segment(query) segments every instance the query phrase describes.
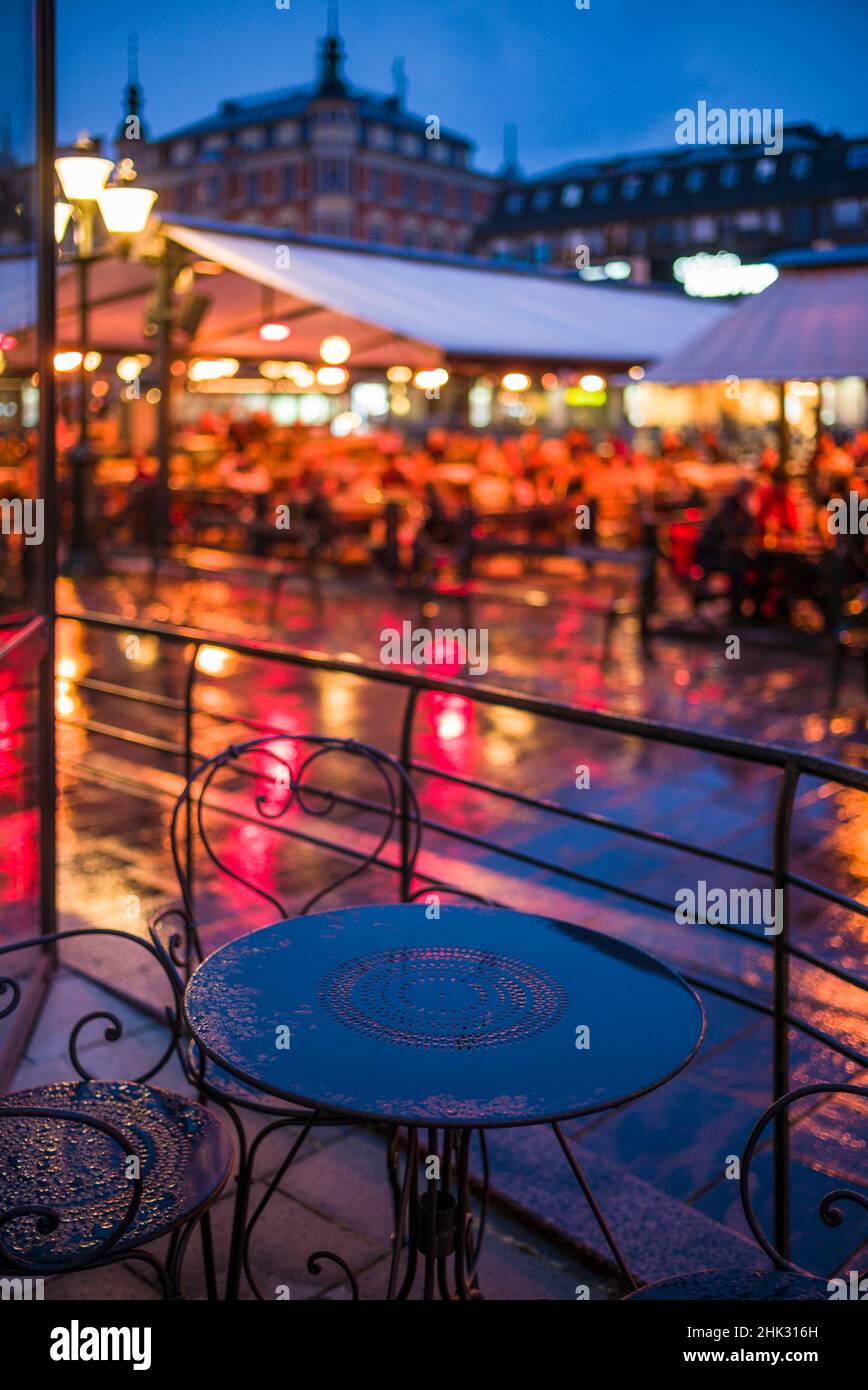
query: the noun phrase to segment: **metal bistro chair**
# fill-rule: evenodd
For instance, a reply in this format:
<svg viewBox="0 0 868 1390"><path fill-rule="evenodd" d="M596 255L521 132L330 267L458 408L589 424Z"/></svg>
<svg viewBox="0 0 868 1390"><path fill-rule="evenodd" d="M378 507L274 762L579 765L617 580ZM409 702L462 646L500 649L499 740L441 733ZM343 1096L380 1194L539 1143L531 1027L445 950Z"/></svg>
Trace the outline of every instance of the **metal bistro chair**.
<svg viewBox="0 0 868 1390"><path fill-rule="evenodd" d="M411 901L423 892L454 891L438 884L410 893L421 839L421 817L415 791L405 770L396 759L371 745L322 735L274 734L231 745L202 763L187 782L174 807L171 825L171 849L182 902L158 912L151 925L152 940L174 978L179 1010L185 983L204 956L200 931L202 923L188 869L196 839L218 871L272 906L276 921L308 914L315 905L375 865L399 874L401 901ZM239 1146L237 1186L225 1297L237 1299L242 1267L255 1297L263 1298L250 1267L249 1246L256 1223L313 1126L346 1125L346 1119L332 1118L274 1100L213 1064L188 1040L180 1049L187 1076L204 1099L216 1102L231 1119ZM263 824L274 824L292 810L314 818L330 817L343 810L360 810L380 822L365 850L295 828L284 833L357 861L308 897L293 913L275 894L229 865L214 846L206 821L206 812L215 809L215 784L219 775L235 775L235 799L224 799L223 810ZM300 1131L248 1222L247 1214L257 1155L263 1142L280 1129L296 1127ZM352 759L357 769L374 770L383 793L381 802L323 785L322 777L327 757L339 775L338 758ZM339 1256L320 1251L307 1262L314 1274L324 1257L339 1265L355 1288L352 1274ZM249 1140L243 1118L262 1115L266 1123ZM397 863L382 857L393 838L398 839ZM306 751L296 767L286 749L298 746ZM253 813L240 807L245 792L253 797Z"/></svg>
<svg viewBox="0 0 868 1390"><path fill-rule="evenodd" d="M816 1277L787 1258L769 1242L762 1230L754 1210L750 1189L751 1164L761 1136L768 1123L786 1111L790 1105L806 1097L824 1094L845 1093L868 1098L868 1087L850 1083L817 1083L791 1091L767 1108L757 1121L746 1143L740 1170L740 1198L748 1226L761 1249L775 1265L771 1270L717 1269L689 1273L644 1286L623 1301L699 1300L776 1301L828 1301L830 1297L827 1281ZM820 1218L829 1227L841 1226L844 1217L838 1204L847 1201L868 1210L868 1195L840 1186L824 1196L818 1207Z"/></svg>
<svg viewBox="0 0 868 1390"><path fill-rule="evenodd" d="M178 1010L167 1009L170 1040L156 1062L135 1080L98 1081L83 1062L79 1049L82 1030L89 1024L103 1022L105 1041L121 1040L124 1028L115 1014L103 1010L87 1013L70 1030L69 1057L78 1079L40 1085L0 1098L0 1275L48 1277L128 1261L144 1262L157 1274L164 1298L180 1297L182 1260L194 1229L200 1224L208 1297L216 1298L209 1210L229 1178L233 1161L231 1136L219 1119L194 1100L148 1084L174 1054L179 1036ZM143 938L115 929L84 928L67 930L0 947L0 957L24 949L40 949L77 937L121 938L145 949L163 970L160 953ZM8 1017L20 1002L22 990L15 979L0 972L0 1019ZM146 1247L164 1236L170 1237L165 1260Z"/></svg>

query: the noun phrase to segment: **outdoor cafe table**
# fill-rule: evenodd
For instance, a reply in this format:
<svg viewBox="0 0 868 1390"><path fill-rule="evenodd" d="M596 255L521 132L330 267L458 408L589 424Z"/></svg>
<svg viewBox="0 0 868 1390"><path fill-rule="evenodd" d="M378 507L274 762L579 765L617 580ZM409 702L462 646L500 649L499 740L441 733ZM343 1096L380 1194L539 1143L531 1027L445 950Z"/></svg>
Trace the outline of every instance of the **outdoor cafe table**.
<svg viewBox="0 0 868 1390"><path fill-rule="evenodd" d="M443 1297L479 1298L475 1272L484 1225L485 1190L478 1223L473 1222L470 1201L470 1152L474 1133L480 1138L487 1189L487 1128L550 1124L626 1280L638 1287L560 1126L561 1121L626 1103L668 1081L687 1064L703 1040L704 1014L699 999L679 975L640 949L578 926L504 909L447 904L435 900L337 910L279 922L218 948L193 974L185 994L185 1013L192 1033L210 1060L252 1087L325 1116L386 1125L390 1132L389 1163L396 1223L388 1297L408 1297L421 1256L425 1269L425 1297L434 1297L435 1280ZM418 1196L419 1158L426 1160L425 1191ZM399 1268L406 1240L408 1268L400 1283ZM403 1180L398 1176L400 1148L406 1153ZM455 1292L449 1290L447 1268L452 1264Z"/></svg>

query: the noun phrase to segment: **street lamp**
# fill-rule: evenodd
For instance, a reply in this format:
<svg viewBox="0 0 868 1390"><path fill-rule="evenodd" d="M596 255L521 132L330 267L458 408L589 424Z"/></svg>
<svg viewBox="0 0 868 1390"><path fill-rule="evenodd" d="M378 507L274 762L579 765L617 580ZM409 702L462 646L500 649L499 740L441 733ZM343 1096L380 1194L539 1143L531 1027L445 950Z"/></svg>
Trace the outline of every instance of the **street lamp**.
<svg viewBox="0 0 868 1390"><path fill-rule="evenodd" d="M94 234L97 208L110 236L129 237L144 231L157 195L153 190L130 186L135 174L131 160L124 160L116 171L113 161L90 152L92 142L83 139L74 154L55 159L55 168L65 200L55 204L55 235L58 245L63 241L71 218L74 224L79 284L79 336L81 353L87 352L89 331L88 275L90 263L102 254L94 252ZM73 512L68 568L83 568L96 550L96 501L93 479L95 459L88 435L88 381L83 371L80 382L78 442L68 455L72 470ZM107 181L114 171L119 181L107 186Z"/></svg>

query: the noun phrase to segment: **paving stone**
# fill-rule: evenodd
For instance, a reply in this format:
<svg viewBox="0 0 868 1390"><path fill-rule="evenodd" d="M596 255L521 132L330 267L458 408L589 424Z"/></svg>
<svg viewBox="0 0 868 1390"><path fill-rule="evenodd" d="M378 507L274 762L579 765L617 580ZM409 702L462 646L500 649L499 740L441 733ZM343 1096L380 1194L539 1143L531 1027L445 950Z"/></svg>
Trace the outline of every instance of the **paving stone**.
<svg viewBox="0 0 868 1390"><path fill-rule="evenodd" d="M664 1195L659 1189L574 1144L576 1157L612 1230L638 1278L649 1281L696 1269L700 1251L706 1266L756 1267L756 1246L689 1207ZM519 1213L532 1215L550 1233L569 1238L581 1250L613 1263L608 1247L551 1131L543 1127L492 1131L489 1141L493 1188Z"/></svg>

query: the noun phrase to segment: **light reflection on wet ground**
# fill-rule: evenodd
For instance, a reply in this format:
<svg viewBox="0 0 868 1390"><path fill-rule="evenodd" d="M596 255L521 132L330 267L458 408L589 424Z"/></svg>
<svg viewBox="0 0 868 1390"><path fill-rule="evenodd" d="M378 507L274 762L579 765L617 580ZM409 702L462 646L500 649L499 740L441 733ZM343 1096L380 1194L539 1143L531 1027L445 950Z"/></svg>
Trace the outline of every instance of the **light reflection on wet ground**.
<svg viewBox="0 0 868 1390"><path fill-rule="evenodd" d="M601 664L602 619L575 604L559 582L547 590L536 575L532 605L517 591L478 599L470 613L454 600L440 601L432 625L488 627L490 667L484 681L577 704L803 748L864 766L867 705L852 671L836 714L827 712L828 659L746 642L739 661L726 660L722 641L655 641L655 663L644 663L632 622L618 626L609 663ZM521 711L477 706L459 696L428 695L419 702L415 755L437 770L474 777L575 810L591 811L760 863L770 862L778 771L546 721ZM428 870L523 908L543 910L622 936L680 966L768 1000L771 953L761 935L756 946L701 927L676 927L672 916L571 880L557 868L673 901L675 890L700 878L723 887L768 883L740 870L489 797L432 776L418 781L425 815L540 860L521 869L490 850L427 835ZM705 995L713 1029L699 1060L686 1076L621 1112L574 1126L586 1145L714 1216L737 1225L737 1197L718 1181L721 1153L737 1152L769 1095L771 1038L763 1016ZM64 795L61 839L64 911L90 921L141 920L170 894L167 794L174 791L178 759L151 746L67 727L63 733ZM264 588L228 579L162 579L152 595L145 575L124 575L64 592L60 606L196 627L219 643L219 635L253 637L376 662L381 629L420 620L419 600L342 582L311 593L306 585L287 586L274 617ZM363 739L396 753L402 696L349 674L329 675L217 655L197 677L196 751L210 753L246 733L242 718L294 733L314 730ZM183 693L184 653L146 637L88 632L64 623L59 648L70 675L64 713L173 743L181 736L177 713L77 688L83 675L174 698ZM793 862L798 872L865 900L867 809L862 795L804 778L793 823ZM864 1111L842 1099L796 1129L797 1201L813 1194L819 1167L868 1183ZM866 921L841 907L793 892L793 941L843 969L866 974ZM864 1051L868 1045L863 994L807 965L793 964L795 1012ZM271 833L254 824L223 842L296 905L337 857L294 847L291 872ZM240 893L208 885L206 902L215 926L210 943L269 918ZM793 1083L852 1078L855 1069L809 1038L794 1039ZM391 896L381 876L356 880L344 902ZM575 768L588 766L590 787L576 790Z"/></svg>

